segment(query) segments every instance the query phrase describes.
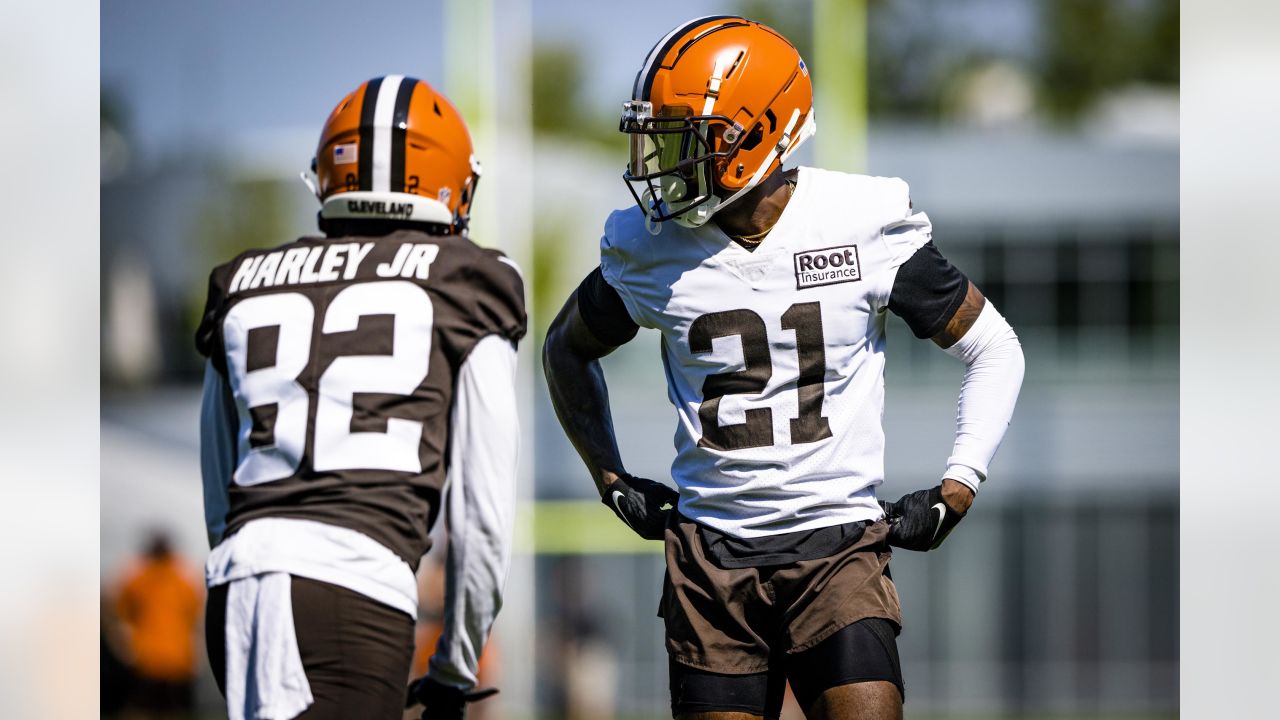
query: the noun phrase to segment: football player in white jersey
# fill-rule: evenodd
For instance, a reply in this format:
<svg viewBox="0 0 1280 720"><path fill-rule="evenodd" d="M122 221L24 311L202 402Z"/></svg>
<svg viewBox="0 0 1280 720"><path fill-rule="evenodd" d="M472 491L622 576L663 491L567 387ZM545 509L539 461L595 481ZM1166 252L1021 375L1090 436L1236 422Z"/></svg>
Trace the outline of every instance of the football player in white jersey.
<svg viewBox="0 0 1280 720"><path fill-rule="evenodd" d="M809 718L901 718L903 691L895 639L902 622L898 598L887 571L891 545L920 550L936 548L967 512L1009 422L1024 373L1017 336L994 307L932 244L929 217L913 210L904 181L804 168L784 170L781 163L815 130L810 73L792 44L769 27L740 17L715 15L681 24L657 43L643 61L619 127L632 141L626 177L638 204L609 216L601 243L601 262L570 298L546 335L544 366L554 406L606 504L641 537L665 540L668 572L662 595L673 717L719 719L777 717L785 678ZM886 310L902 316L917 337L931 339L965 364L955 444L939 484L890 503L876 500L876 487L883 481L883 386ZM659 331L669 394L678 418L672 476L676 489L628 474L616 446L600 358L634 337L641 326Z"/></svg>

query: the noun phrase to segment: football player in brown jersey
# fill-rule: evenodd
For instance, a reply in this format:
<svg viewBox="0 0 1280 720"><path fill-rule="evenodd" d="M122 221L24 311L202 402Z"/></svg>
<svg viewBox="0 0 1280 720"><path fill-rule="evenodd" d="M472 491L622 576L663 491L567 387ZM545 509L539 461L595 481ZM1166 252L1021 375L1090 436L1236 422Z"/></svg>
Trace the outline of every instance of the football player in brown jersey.
<svg viewBox="0 0 1280 720"><path fill-rule="evenodd" d="M461 718L466 703L494 692L475 689L478 659L497 611L509 562L518 440L514 380L517 343L527 331L520 269L500 252L480 248L467 237L468 218L480 172L466 125L451 103L426 82L392 74L363 83L339 103L325 123L307 181L320 201L319 223L324 235L245 253L214 269L196 343L207 360L201 422L201 451L209 538L207 632L209 657L231 717L401 718L417 613L415 569L430 545L429 531L442 511L449 530L444 629L427 676L411 686L409 703L425 702L424 718Z"/></svg>

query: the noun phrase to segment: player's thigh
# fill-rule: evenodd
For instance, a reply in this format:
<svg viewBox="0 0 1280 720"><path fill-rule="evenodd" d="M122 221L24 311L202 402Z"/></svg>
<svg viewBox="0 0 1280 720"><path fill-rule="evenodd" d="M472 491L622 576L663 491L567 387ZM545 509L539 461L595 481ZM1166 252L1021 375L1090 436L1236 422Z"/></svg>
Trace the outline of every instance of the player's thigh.
<svg viewBox="0 0 1280 720"><path fill-rule="evenodd" d="M897 687L889 681L868 681L828 688L806 711L807 720L901 720L903 716L902 698Z"/></svg>
<svg viewBox="0 0 1280 720"><path fill-rule="evenodd" d="M413 647L413 622L407 614L343 587L294 576L291 589L299 652L314 700L314 704L298 717L308 720L327 720L331 718L398 718L402 716Z"/></svg>
<svg viewBox="0 0 1280 720"><path fill-rule="evenodd" d="M861 718L900 718L903 695L903 683L896 643L896 627L884 618L867 618L847 626L811 648L787 657L787 675L798 702L810 718L846 719Z"/></svg>
<svg viewBox="0 0 1280 720"><path fill-rule="evenodd" d="M888 526L883 521L866 525L862 534L853 544L823 557L803 560L779 569L773 577L779 605L785 608L785 647L789 654L805 652L826 640L834 632L866 618L880 617L901 624L901 610L897 593L889 574L889 565L892 555L887 542Z"/></svg>
<svg viewBox="0 0 1280 720"><path fill-rule="evenodd" d="M669 659L670 686L673 717L679 720L744 720L757 719L776 720L780 713L785 687L785 676L780 662L770 671L746 674L718 673L691 667Z"/></svg>
<svg viewBox="0 0 1280 720"><path fill-rule="evenodd" d="M707 557L695 523L675 513L666 530L667 572L660 609L665 628L665 643L669 659L672 712L675 717L720 717L713 714L736 713L745 717L776 717L785 681L780 663L774 661L771 639L779 637L779 617L772 606L772 597L757 568L723 568Z"/></svg>

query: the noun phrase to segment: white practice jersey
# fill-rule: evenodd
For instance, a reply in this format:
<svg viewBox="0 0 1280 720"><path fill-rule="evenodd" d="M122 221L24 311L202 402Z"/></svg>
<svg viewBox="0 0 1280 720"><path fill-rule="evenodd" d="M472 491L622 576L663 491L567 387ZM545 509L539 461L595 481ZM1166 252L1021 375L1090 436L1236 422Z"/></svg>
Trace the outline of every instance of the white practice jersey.
<svg viewBox="0 0 1280 720"><path fill-rule="evenodd" d="M639 207L615 212L608 219L601 247L601 271L638 325L659 330L670 399L678 416L672 477L680 493L680 513L735 538L751 538L880 518L874 487L883 481L884 326L887 306L898 267L931 238L931 224L924 213L912 213L907 184L902 180L800 168L794 195L762 245L752 252L731 241L713 222L693 230L668 221L657 236L648 233Z"/></svg>

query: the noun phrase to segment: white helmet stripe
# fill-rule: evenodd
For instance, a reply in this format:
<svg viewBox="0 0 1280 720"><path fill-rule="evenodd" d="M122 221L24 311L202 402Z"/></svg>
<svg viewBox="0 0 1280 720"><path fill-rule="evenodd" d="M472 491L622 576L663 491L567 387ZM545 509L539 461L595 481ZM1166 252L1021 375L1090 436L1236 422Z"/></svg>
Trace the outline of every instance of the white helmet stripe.
<svg viewBox="0 0 1280 720"><path fill-rule="evenodd" d="M719 91L723 78L726 67L731 56L725 52L716 58L713 70L708 82L708 89L704 96L705 100L701 115L711 115L714 108L715 102L719 95Z"/></svg>
<svg viewBox="0 0 1280 720"><path fill-rule="evenodd" d="M375 102L374 119L372 165L372 191L377 192L390 192L390 184L392 145L392 126L395 105L403 75L387 75L381 82Z"/></svg>

